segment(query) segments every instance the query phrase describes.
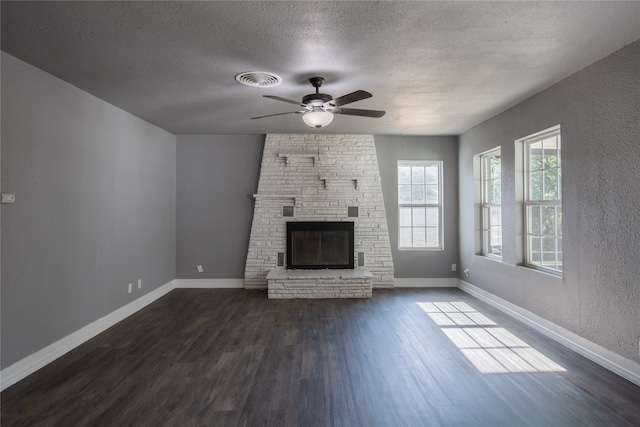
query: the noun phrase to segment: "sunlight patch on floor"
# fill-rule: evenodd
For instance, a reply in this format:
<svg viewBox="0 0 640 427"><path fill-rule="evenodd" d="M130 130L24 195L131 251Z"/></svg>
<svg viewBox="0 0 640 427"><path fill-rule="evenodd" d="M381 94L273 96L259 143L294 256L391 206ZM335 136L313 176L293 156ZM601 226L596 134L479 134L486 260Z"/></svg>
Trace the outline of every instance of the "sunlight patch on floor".
<svg viewBox="0 0 640 427"><path fill-rule="evenodd" d="M480 372L485 373L559 372L567 371L563 367L536 350L504 328L500 327L493 321L464 302L417 302L421 309L440 327L443 332L451 341Z"/></svg>

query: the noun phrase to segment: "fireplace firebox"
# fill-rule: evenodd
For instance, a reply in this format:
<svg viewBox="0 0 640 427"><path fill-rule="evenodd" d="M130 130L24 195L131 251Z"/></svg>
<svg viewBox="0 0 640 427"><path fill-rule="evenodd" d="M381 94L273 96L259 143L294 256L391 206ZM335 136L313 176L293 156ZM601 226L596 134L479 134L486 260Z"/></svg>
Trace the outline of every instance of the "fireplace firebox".
<svg viewBox="0 0 640 427"><path fill-rule="evenodd" d="M287 222L287 269L354 269L354 222L336 222L324 221L322 222Z"/></svg>

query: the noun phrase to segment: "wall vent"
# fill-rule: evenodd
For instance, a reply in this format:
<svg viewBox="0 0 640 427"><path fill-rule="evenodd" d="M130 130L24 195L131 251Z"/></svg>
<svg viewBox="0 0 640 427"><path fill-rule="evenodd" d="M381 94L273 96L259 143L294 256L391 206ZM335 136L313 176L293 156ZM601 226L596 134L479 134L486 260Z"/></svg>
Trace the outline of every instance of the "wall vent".
<svg viewBox="0 0 640 427"><path fill-rule="evenodd" d="M364 267L365 265L365 253L363 252L358 252L357 255L357 266L360 267Z"/></svg>
<svg viewBox="0 0 640 427"><path fill-rule="evenodd" d="M278 252L277 255L277 266L280 267L284 267L284 262L285 258L284 256L284 252Z"/></svg>
<svg viewBox="0 0 640 427"><path fill-rule="evenodd" d="M285 217L294 217L294 206L283 206L282 209L282 216Z"/></svg>
<svg viewBox="0 0 640 427"><path fill-rule="evenodd" d="M281 77L278 76L272 73L256 71L251 72L246 72L238 74L235 77L236 81L246 86L264 88L274 87L279 85L282 81Z"/></svg>
<svg viewBox="0 0 640 427"><path fill-rule="evenodd" d="M348 212L347 216L350 217L358 217L359 215L359 210L358 206L349 206L348 208Z"/></svg>

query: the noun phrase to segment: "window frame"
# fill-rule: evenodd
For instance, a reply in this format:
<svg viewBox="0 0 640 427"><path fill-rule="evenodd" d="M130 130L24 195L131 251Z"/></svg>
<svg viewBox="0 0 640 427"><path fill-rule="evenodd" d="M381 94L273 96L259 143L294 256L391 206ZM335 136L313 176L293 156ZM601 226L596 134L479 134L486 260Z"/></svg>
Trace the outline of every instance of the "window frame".
<svg viewBox="0 0 640 427"><path fill-rule="evenodd" d="M444 188L443 177L443 160L398 160L397 165L397 173L398 209L398 251L444 251L443 211L443 192ZM400 197L400 186L405 184L400 184L400 169L401 165L419 165L423 166L428 165L435 165L438 170L437 176L438 182L438 199L437 203L411 203L401 202ZM414 208L425 208L425 219L426 217L426 208L437 208L438 216L437 234L438 242L438 246L426 246L426 234L425 237L425 246L408 246L402 246L401 241L402 229L410 228L412 231L416 226L413 225L413 214L411 218L412 223L409 227L402 225L402 209L407 207ZM425 221L425 234L427 228L433 228L427 226Z"/></svg>
<svg viewBox="0 0 640 427"><path fill-rule="evenodd" d="M496 157L501 157L501 147L497 147L479 155L480 165L480 209L481 255L499 260L502 260L503 249L502 240L502 205L501 201L502 173L502 162L500 165L500 174L498 178L491 178L489 170L490 167L489 160ZM496 181L500 182L500 198L498 203L490 199L489 185ZM492 237L497 237L500 241L500 254L493 253L490 249L491 244L493 241ZM492 217L488 212L494 208L499 208L499 221L497 224L492 222ZM493 236L492 229L499 226L499 236Z"/></svg>
<svg viewBox="0 0 640 427"><path fill-rule="evenodd" d="M563 273L562 246L562 161L561 127L558 125L521 139L523 154L523 221L524 266L562 277ZM543 159L540 169L531 170L531 145L542 142L542 153L544 157L544 141L556 137L556 167L545 168ZM547 199L543 190L541 199L532 199L531 191L532 173L541 173L543 189L545 184L544 172L553 169L557 170L557 198ZM539 208L539 215L542 215L542 208L550 208L554 208L553 221L554 235L544 233L542 219L540 218L538 226L538 233L534 232L532 208ZM539 251L540 261L533 260L533 239L540 239ZM545 253L554 253L554 267L544 266ZM545 239L553 239L555 249L551 251L545 251L543 243ZM558 221L558 211L560 219Z"/></svg>

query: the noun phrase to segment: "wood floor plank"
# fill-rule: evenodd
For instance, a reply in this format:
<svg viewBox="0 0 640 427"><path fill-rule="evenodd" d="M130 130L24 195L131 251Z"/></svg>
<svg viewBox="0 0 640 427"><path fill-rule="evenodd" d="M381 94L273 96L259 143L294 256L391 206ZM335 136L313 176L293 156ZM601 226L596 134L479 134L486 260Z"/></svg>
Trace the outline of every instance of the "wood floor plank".
<svg viewBox="0 0 640 427"><path fill-rule="evenodd" d="M455 288L376 290L371 300L268 300L265 291L193 289L177 289L1 393L1 426L332 426L492 426L580 426L640 426L640 388ZM537 361L519 361L517 354L536 353L562 370L551 372L516 372L523 366L533 366ZM490 366L501 366L502 373L483 373L470 355L493 358ZM450 337L461 337L474 348L457 343ZM441 307L452 312L428 313Z"/></svg>

